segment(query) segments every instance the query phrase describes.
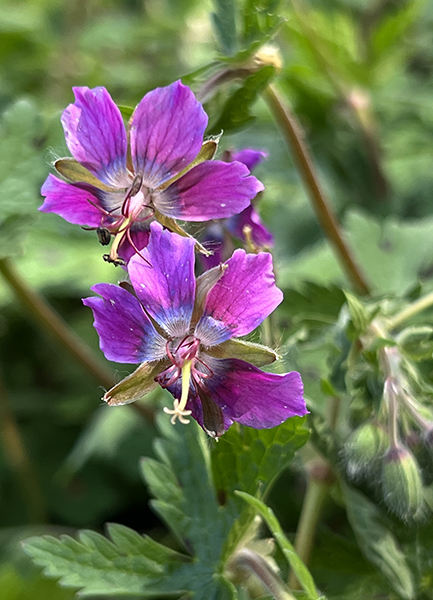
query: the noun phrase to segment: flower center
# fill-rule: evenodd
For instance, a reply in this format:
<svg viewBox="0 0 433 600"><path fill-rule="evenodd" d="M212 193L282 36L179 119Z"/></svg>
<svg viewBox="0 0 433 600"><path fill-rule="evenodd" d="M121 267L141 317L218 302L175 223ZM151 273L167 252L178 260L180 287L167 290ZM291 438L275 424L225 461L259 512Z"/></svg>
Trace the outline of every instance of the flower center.
<svg viewBox="0 0 433 600"><path fill-rule="evenodd" d="M164 389L174 385L181 377L181 390L180 399L176 398L174 401L173 409L164 408L165 413L172 415L171 421L173 425L177 419L184 424L190 423L185 417L191 415L191 410L186 410L191 384L197 389L197 386L203 386L203 379L212 375L211 369L197 356L199 351L200 344L200 340L193 335L189 335L179 340L172 340L167 342L167 355L172 363L170 367L155 378Z"/></svg>
<svg viewBox="0 0 433 600"><path fill-rule="evenodd" d="M109 244L109 235L114 235L114 239L110 251L109 255L104 255L104 259L115 264L124 264L122 260L118 256L118 251L122 242L126 239L138 254L145 260L132 240L130 231L132 226L136 223L140 223L151 219L154 213L150 191L142 185L142 175L136 175L124 199L118 217L111 212L102 210L104 215L101 227L98 228L98 235L100 242L104 245Z"/></svg>

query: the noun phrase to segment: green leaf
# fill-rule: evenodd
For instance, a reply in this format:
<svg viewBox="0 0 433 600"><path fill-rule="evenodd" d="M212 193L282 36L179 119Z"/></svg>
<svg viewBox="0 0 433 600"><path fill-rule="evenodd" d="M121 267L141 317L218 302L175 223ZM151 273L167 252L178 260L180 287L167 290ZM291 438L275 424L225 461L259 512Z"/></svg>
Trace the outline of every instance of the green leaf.
<svg viewBox="0 0 433 600"><path fill-rule="evenodd" d="M36 108L31 102L21 100L12 105L2 116L0 123L0 257L11 256L21 253L20 242L28 226L36 216L36 210L40 202L39 188L46 169L42 155L38 146L42 132L41 121Z"/></svg>
<svg viewBox="0 0 433 600"><path fill-rule="evenodd" d="M366 329L371 319L367 308L363 305L361 301L352 294L348 292L345 292L349 314L354 331L353 332L356 337L363 333Z"/></svg>
<svg viewBox="0 0 433 600"><path fill-rule="evenodd" d="M226 101L216 124L212 126L211 133L219 133L222 129L225 133L242 128L251 123L255 118L251 112L252 105L256 100L261 91L265 88L275 73L275 68L272 66L265 66L260 69L245 79L241 87L236 90Z"/></svg>
<svg viewBox="0 0 433 600"><path fill-rule="evenodd" d="M305 418L293 417L276 428L259 430L233 425L229 430L219 441L212 454L212 462L216 489L220 500L232 514L238 516L233 525L225 542L224 557L228 557L239 543L246 532L254 515L251 510L244 508L233 495L234 489L265 497L275 479L290 463L296 451L305 444L309 436L309 432L305 425Z"/></svg>
<svg viewBox="0 0 433 600"><path fill-rule="evenodd" d="M372 217L360 212L350 211L345 218L345 234L356 261L366 275L374 293L395 293L401 296L415 285L424 272L433 267L433 238L431 234L433 223L432 217L402 223L394 217L387 218L382 224ZM280 265L278 269L280 285L284 287L294 286L307 278L320 286L345 282L345 278L331 249L327 242L321 242L298 256L296 260Z"/></svg>
<svg viewBox="0 0 433 600"><path fill-rule="evenodd" d="M81 589L81 595L127 593L133 595L151 596L155 594L151 586L157 586L161 578L168 573L169 566L174 561L179 561L179 555L145 538L122 526L110 526L110 532L114 531L113 538L117 542L112 542L101 535L91 531L80 532L78 540L66 535L56 538L51 536L33 537L24 542L24 549L33 559L35 563L43 567L46 575L58 578L63 585Z"/></svg>
<svg viewBox="0 0 433 600"><path fill-rule="evenodd" d="M223 54L229 57L233 56L237 50L237 27L236 0L214 0L215 6L215 12L211 14L213 26Z"/></svg>
<svg viewBox="0 0 433 600"><path fill-rule="evenodd" d="M268 526L271 532L277 541L284 555L288 561L296 577L308 595L308 600L316 600L320 597L317 593L313 578L307 568L297 554L293 546L286 537L283 532L279 523L271 509L258 499L244 492L236 491L236 495L240 497L253 507L262 517Z"/></svg>
<svg viewBox="0 0 433 600"><path fill-rule="evenodd" d="M412 600L415 596L413 579L404 554L400 549L394 536L384 524L384 520L378 508L363 495L347 484L343 484L342 489L346 503L347 516L357 539L360 548L366 557L386 578L393 589L405 600Z"/></svg>

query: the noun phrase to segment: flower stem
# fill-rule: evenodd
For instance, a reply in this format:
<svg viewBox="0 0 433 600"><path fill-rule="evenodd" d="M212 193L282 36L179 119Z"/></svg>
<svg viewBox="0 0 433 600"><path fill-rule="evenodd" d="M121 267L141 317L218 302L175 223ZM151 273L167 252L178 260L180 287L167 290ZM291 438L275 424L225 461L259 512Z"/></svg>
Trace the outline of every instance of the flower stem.
<svg viewBox="0 0 433 600"><path fill-rule="evenodd" d="M274 117L286 141L291 148L304 183L309 192L310 198L317 217L320 224L335 250L342 266L348 277L358 292L365 295L369 293L369 288L341 234L338 223L322 190L317 177L309 149L307 145L303 131L299 123L287 106L283 104L274 86L269 85L265 92L265 98Z"/></svg>
<svg viewBox="0 0 433 600"><path fill-rule="evenodd" d="M18 425L12 410L5 384L0 373L0 431L4 449L5 456L17 479L21 489L23 499L26 505L28 518L31 523L41 523L46 522L46 514L45 503L36 475L36 471L25 448Z"/></svg>
<svg viewBox="0 0 433 600"><path fill-rule="evenodd" d="M315 537L315 532L321 516L323 507L329 491L335 480L333 473L328 463L321 459L320 462L316 462L310 469L306 491L296 534L294 545L296 551L300 559L308 566ZM289 578L289 587L292 589L301 589L301 586L292 571Z"/></svg>
<svg viewBox="0 0 433 600"><path fill-rule="evenodd" d="M433 306L433 292L432 292L422 297L406 307L392 318L387 321L387 325L390 330L396 329L406 321L415 316L419 313Z"/></svg>
<svg viewBox="0 0 433 600"><path fill-rule="evenodd" d="M287 590L285 585L270 568L264 558L255 552L246 548L241 548L234 556L232 560L232 566L238 574L240 570L249 573L254 573L271 595L274 600L295 600L295 597Z"/></svg>
<svg viewBox="0 0 433 600"><path fill-rule="evenodd" d="M0 259L0 272L17 296L33 316L43 330L48 331L67 352L89 373L102 385L108 389L112 387L117 383L111 371L94 355L92 351L68 326L50 305L21 278L9 259ZM144 417L149 420L153 420L153 411L146 407L135 404L130 405Z"/></svg>

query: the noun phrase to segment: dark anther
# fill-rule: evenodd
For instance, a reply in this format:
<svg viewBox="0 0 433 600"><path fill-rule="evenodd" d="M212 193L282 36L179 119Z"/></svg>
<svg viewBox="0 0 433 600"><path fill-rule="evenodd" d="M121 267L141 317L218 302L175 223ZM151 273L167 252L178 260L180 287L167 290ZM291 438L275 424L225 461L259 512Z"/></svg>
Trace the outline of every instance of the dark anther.
<svg viewBox="0 0 433 600"><path fill-rule="evenodd" d="M103 260L106 262L113 264L116 266L126 266L126 261L118 257L116 259L112 259L109 254L104 254L103 256Z"/></svg>
<svg viewBox="0 0 433 600"><path fill-rule="evenodd" d="M109 230L103 227L98 227L96 230L99 242L101 245L105 246L109 244L111 236Z"/></svg>
<svg viewBox="0 0 433 600"><path fill-rule="evenodd" d="M140 190L142 183L142 174L141 176L140 174L135 176L128 194L129 197L135 196Z"/></svg>

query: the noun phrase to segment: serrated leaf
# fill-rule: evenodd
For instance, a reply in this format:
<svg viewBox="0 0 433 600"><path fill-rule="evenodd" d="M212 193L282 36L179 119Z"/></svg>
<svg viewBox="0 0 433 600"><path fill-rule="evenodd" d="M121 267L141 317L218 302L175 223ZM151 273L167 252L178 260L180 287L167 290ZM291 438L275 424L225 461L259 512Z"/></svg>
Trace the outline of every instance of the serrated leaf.
<svg viewBox="0 0 433 600"><path fill-rule="evenodd" d="M258 499L244 492L236 491L236 495L252 506L262 517L268 526L272 534L277 541L283 553L290 565L296 577L306 592L309 600L318 600L319 598L314 581L309 571L297 554L293 546L286 537L283 532L279 523L271 509Z"/></svg>
<svg viewBox="0 0 433 600"><path fill-rule="evenodd" d="M395 538L389 529L385 526L384 521L378 508L362 494L347 484L343 484L342 489L346 503L347 516L357 539L360 549L366 557L386 578L393 589L405 600L412 600L415 596L413 579L404 554L400 549Z"/></svg>
<svg viewBox="0 0 433 600"><path fill-rule="evenodd" d="M211 133L218 133L222 130L226 133L244 127L256 118L251 113L252 106L261 92L269 82L276 72L274 66L264 66L244 80L241 87L236 90L226 101L216 124L212 126Z"/></svg>

